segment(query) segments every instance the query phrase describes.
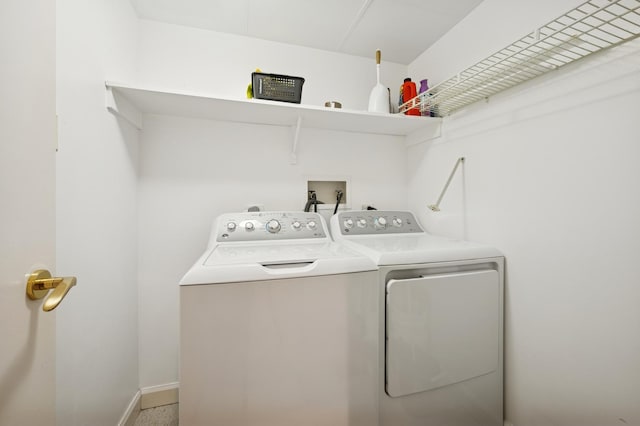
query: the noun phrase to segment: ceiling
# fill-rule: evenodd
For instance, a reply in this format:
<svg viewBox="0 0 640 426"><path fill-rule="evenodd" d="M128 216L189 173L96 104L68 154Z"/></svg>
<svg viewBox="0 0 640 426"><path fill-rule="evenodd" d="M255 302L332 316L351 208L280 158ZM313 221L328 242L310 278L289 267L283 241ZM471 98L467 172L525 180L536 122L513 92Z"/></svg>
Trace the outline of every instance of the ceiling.
<svg viewBox="0 0 640 426"><path fill-rule="evenodd" d="M251 0L130 0L140 18L234 34L360 56L374 58L376 49L381 49L383 60L407 65L476 7L483 0Z"/></svg>

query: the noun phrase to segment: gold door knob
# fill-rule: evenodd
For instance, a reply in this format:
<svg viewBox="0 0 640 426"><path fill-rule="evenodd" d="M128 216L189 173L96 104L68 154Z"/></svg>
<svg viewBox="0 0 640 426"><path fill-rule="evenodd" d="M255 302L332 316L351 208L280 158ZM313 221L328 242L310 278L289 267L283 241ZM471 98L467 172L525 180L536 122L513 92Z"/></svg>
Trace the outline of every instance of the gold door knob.
<svg viewBox="0 0 640 426"><path fill-rule="evenodd" d="M26 292L28 297L32 300L42 299L52 288L53 290L44 302L43 307L43 311L50 311L56 308L72 287L76 285L76 277L56 277L52 278L49 270L36 270L28 276Z"/></svg>

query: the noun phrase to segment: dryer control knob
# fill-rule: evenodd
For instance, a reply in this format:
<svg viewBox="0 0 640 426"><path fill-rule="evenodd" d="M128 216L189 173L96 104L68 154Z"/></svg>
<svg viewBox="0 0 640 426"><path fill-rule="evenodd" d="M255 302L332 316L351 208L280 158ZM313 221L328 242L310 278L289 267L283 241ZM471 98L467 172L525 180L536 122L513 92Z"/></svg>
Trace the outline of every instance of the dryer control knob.
<svg viewBox="0 0 640 426"><path fill-rule="evenodd" d="M386 218L382 217L379 217L375 219L374 224L375 228L378 229L385 229L387 225L387 221Z"/></svg>
<svg viewBox="0 0 640 426"><path fill-rule="evenodd" d="M312 230L316 229L317 225L315 221L309 221L307 225L310 230Z"/></svg>
<svg viewBox="0 0 640 426"><path fill-rule="evenodd" d="M294 221L292 224L292 228L297 231L301 230L301 223L298 221Z"/></svg>
<svg viewBox="0 0 640 426"><path fill-rule="evenodd" d="M401 227L403 224L403 220L400 218L394 218L392 221L393 225L396 227Z"/></svg>
<svg viewBox="0 0 640 426"><path fill-rule="evenodd" d="M237 226L235 222L228 222L226 226L227 230L231 232L235 231Z"/></svg>
<svg viewBox="0 0 640 426"><path fill-rule="evenodd" d="M254 229L254 224L251 222L247 222L245 225L245 230L248 231L253 231Z"/></svg>
<svg viewBox="0 0 640 426"><path fill-rule="evenodd" d="M358 227L361 228L365 228L367 226L367 222L366 219L362 218L360 219L358 219L357 224Z"/></svg>
<svg viewBox="0 0 640 426"><path fill-rule="evenodd" d="M351 229L354 225L354 223L352 219L348 219L344 221L344 227L348 229Z"/></svg>
<svg viewBox="0 0 640 426"><path fill-rule="evenodd" d="M266 227L267 231L271 233L277 233L281 230L281 226L278 220L274 219L267 221Z"/></svg>

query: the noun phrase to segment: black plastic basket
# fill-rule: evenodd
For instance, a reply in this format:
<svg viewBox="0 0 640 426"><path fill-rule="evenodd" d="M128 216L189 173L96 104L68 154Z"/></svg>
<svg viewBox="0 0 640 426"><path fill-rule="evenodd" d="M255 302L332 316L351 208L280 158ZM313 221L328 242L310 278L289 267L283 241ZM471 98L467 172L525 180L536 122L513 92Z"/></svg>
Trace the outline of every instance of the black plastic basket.
<svg viewBox="0 0 640 426"><path fill-rule="evenodd" d="M252 75L252 88L254 98L294 103L300 103L301 99L302 87L304 83L305 79L301 77L296 77L284 75L259 73L255 72Z"/></svg>

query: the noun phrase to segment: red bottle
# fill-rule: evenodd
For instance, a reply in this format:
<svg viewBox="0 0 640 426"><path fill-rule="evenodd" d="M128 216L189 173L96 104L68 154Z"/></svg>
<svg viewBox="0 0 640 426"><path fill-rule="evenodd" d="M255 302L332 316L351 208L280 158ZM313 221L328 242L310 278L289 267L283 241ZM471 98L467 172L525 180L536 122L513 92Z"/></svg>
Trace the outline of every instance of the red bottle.
<svg viewBox="0 0 640 426"><path fill-rule="evenodd" d="M416 84L410 80L412 78L407 78L404 80L402 92L403 96L403 101L406 102L416 97L417 95ZM421 116L420 112L418 108L412 108L404 112L406 115L410 115Z"/></svg>

